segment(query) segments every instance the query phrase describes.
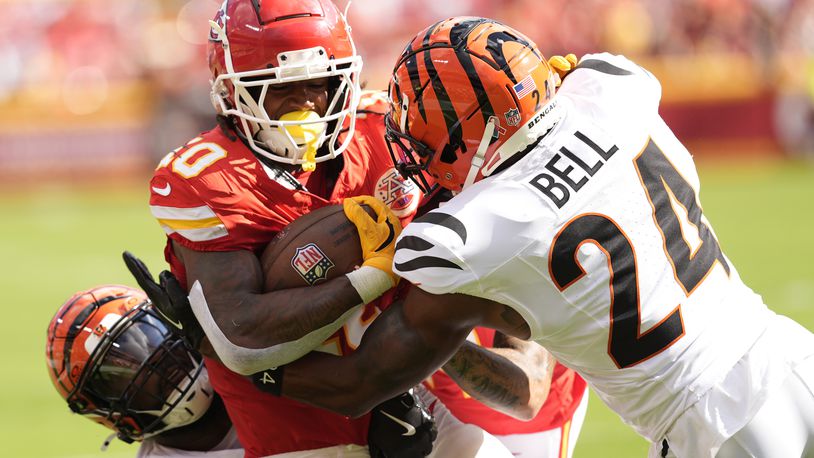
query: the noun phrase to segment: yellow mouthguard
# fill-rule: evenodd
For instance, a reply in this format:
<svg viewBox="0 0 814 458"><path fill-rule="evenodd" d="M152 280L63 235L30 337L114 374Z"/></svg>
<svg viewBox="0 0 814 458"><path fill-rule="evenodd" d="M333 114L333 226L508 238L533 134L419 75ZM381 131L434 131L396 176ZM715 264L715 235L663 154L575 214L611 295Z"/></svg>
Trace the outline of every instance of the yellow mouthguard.
<svg viewBox="0 0 814 458"><path fill-rule="evenodd" d="M313 171L316 165L315 158L317 150L317 142L325 127L324 123L308 123L310 124L287 125L283 127L293 138L296 142L302 144L306 147L306 151L303 157L302 169L305 171ZM281 116L279 121L291 121L306 122L319 120L320 116L315 111L294 111Z"/></svg>

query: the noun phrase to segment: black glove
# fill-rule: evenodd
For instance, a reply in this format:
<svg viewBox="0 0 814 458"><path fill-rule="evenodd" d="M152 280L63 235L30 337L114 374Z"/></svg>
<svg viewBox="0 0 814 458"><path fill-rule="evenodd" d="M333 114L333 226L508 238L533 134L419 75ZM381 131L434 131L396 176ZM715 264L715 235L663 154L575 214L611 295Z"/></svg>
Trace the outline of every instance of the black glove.
<svg viewBox="0 0 814 458"><path fill-rule="evenodd" d="M437 436L437 430L434 418L425 405L412 390L379 404L372 410L370 425L368 433L368 442L371 458L419 458L431 454L433 443Z"/></svg>
<svg viewBox="0 0 814 458"><path fill-rule="evenodd" d="M184 338L188 346L197 350L205 335L192 310L186 292L181 286L176 277L169 271L162 271L159 276L159 283L155 282L149 270L141 260L126 250L123 254L123 259L128 269L152 302L153 306L171 327Z"/></svg>

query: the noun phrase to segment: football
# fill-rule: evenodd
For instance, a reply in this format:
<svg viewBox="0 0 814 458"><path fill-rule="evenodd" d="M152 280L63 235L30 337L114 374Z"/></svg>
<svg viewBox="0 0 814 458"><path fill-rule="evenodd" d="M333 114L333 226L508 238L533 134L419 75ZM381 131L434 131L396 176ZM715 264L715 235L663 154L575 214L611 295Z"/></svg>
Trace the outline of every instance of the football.
<svg viewBox="0 0 814 458"><path fill-rule="evenodd" d="M337 204L319 208L297 219L288 225L268 244L261 257L261 264L265 278L264 292L296 287L311 286L350 272L362 263L362 255L359 237L355 225L345 217L342 205ZM368 213L373 213L369 207L364 206Z"/></svg>

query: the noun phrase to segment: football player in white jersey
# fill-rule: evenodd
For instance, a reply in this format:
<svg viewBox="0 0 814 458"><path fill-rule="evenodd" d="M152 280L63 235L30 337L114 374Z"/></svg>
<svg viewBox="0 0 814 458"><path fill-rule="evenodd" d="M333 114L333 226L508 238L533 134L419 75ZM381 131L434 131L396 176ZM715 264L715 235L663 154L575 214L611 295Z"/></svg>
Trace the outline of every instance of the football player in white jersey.
<svg viewBox="0 0 814 458"><path fill-rule="evenodd" d="M742 282L735 267L723 253L699 202L699 181L691 156L658 115L661 86L654 76L624 57L605 54L584 55L556 92L557 76L535 45L520 32L485 18L461 17L438 22L415 36L398 60L390 86L391 110L386 122L399 170L422 186L433 180L458 194L452 200L408 225L397 242L393 271L414 284L403 305L391 308L371 326L358 350L350 358L312 357L286 367L286 379L298 381L282 392L294 398L305 384L323 390L318 398L309 390L310 402L352 415L361 414L382 400L408 388L447 360L476 325L491 327L513 336L540 342L563 364L577 371L621 418L652 443L651 456L706 457L814 457L814 335L796 322L774 313Z"/></svg>

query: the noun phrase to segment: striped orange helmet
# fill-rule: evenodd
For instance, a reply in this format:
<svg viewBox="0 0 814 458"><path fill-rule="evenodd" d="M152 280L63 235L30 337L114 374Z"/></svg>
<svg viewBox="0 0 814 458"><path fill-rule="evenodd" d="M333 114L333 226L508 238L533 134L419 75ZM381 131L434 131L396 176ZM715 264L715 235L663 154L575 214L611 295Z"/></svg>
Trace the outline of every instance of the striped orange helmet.
<svg viewBox="0 0 814 458"><path fill-rule="evenodd" d="M127 442L138 441L196 421L209 409L213 393L201 356L186 346L180 336L173 332L157 314L143 291L120 285L101 285L75 294L61 306L49 324L47 333L46 354L49 375L54 386L73 412L78 413L115 431L120 439Z"/></svg>
<svg viewBox="0 0 814 458"><path fill-rule="evenodd" d="M450 190L457 191L491 174L514 155L524 150L552 126L554 122L543 122L554 106L551 100L555 91L556 76L535 44L523 34L493 20L476 17L456 17L439 22L417 34L409 43L396 64L389 90L391 109L386 119L387 131L391 155L399 171L428 193L432 181Z"/></svg>

